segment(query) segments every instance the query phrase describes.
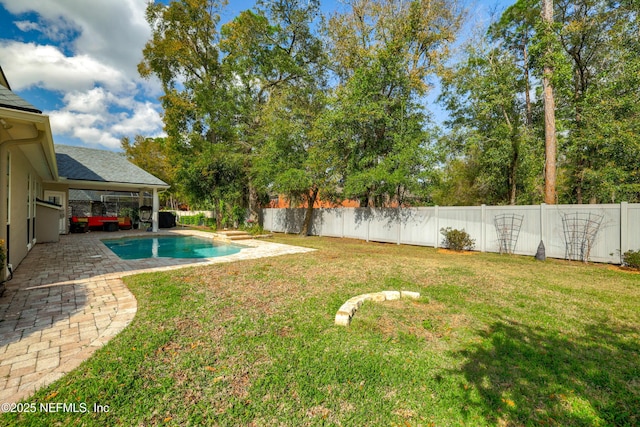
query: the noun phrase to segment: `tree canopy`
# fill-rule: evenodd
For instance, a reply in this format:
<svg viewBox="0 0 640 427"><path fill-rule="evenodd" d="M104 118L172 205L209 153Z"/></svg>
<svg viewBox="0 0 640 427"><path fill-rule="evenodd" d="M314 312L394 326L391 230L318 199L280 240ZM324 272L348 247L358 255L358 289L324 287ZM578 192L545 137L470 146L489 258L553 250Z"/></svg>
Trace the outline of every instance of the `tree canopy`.
<svg viewBox="0 0 640 427"><path fill-rule="evenodd" d="M149 3L146 15L153 31L138 68L142 77L157 77L162 85L166 139L122 141L128 155L142 162L161 147L162 160L148 166L175 186L177 195L193 206L216 209L219 223L245 207L254 221L270 196L281 195L308 208L302 233L307 233L313 209L319 199L328 202L353 199L368 207L429 204L504 204L537 203L544 200L549 168L557 168L554 201L580 203L640 200L638 117L640 50L637 2L596 0L517 0L490 24L484 34L475 34L454 53L454 42L461 36L465 13L453 0L344 0L342 9L323 16L319 0L259 0L255 7L222 24L220 17L228 2L221 0L175 0ZM439 100L448 117L442 128L434 124L427 97L435 86L441 87ZM554 112L557 159L549 157L549 112Z"/></svg>

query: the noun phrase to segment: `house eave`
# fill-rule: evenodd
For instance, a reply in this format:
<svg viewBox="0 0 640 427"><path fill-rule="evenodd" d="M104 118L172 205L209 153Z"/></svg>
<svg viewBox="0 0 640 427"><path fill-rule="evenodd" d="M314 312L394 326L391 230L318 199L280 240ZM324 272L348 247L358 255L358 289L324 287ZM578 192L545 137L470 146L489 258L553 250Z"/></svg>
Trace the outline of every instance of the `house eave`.
<svg viewBox="0 0 640 427"><path fill-rule="evenodd" d="M58 180L58 171L49 119L46 115L23 111L11 108L0 107L0 144L7 146L18 146L43 179Z"/></svg>
<svg viewBox="0 0 640 427"><path fill-rule="evenodd" d="M80 180L68 179L61 176L56 183L63 184L70 188L92 190L119 191L135 192L144 191L153 191L154 188L160 191L169 189L170 185L160 185L144 183L124 183L108 181L98 181Z"/></svg>

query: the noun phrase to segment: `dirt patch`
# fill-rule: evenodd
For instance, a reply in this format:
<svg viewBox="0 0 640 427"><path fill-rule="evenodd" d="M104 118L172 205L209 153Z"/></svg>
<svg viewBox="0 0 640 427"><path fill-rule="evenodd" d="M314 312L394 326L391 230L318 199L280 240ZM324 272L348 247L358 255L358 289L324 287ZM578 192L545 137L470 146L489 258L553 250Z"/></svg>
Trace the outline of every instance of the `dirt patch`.
<svg viewBox="0 0 640 427"><path fill-rule="evenodd" d="M608 266L608 269L616 271L621 271L626 273L635 274L640 274L640 270L628 267L616 265L610 265L612 266Z"/></svg>
<svg viewBox="0 0 640 427"><path fill-rule="evenodd" d="M439 248L438 247L437 252L441 254L454 255L461 255L465 256L472 255L476 255L480 252L466 251L456 251L448 249L443 248Z"/></svg>

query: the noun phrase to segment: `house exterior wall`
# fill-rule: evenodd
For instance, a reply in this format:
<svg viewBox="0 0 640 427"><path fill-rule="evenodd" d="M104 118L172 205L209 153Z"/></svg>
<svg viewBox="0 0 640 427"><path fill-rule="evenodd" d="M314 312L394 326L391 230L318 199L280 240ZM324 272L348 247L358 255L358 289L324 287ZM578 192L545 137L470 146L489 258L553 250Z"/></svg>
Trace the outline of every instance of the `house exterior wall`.
<svg viewBox="0 0 640 427"><path fill-rule="evenodd" d="M9 256L7 262L13 265L14 269L26 256L28 252L37 240L36 232L37 214L35 199L42 197L43 183L37 172L18 146L14 146L1 151L2 174L7 175L7 166L9 170L8 182L4 179L5 186L2 190L2 218L6 227L3 231L4 236L9 235L7 248ZM10 205L7 211L7 201Z"/></svg>

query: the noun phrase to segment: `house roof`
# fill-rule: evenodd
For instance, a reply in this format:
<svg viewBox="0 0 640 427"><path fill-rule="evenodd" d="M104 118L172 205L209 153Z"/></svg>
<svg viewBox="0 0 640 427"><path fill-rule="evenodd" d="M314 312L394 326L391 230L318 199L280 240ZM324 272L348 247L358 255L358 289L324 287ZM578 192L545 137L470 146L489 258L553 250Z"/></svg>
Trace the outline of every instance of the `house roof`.
<svg viewBox="0 0 640 427"><path fill-rule="evenodd" d="M134 199L137 201L139 197L139 192L133 192L104 191L95 190L69 189L69 201L102 201L107 200ZM142 193L148 197L150 194L146 192Z"/></svg>
<svg viewBox="0 0 640 427"><path fill-rule="evenodd" d="M42 114L42 111L38 109L28 102L19 96L14 93L10 88L7 81L0 67L0 107L10 108L11 109L30 112Z"/></svg>
<svg viewBox="0 0 640 427"><path fill-rule="evenodd" d="M127 160L123 153L114 152L83 147L55 144L55 149L59 176L68 181L86 181L95 183L124 184L147 187L169 188L168 184L140 168Z"/></svg>

